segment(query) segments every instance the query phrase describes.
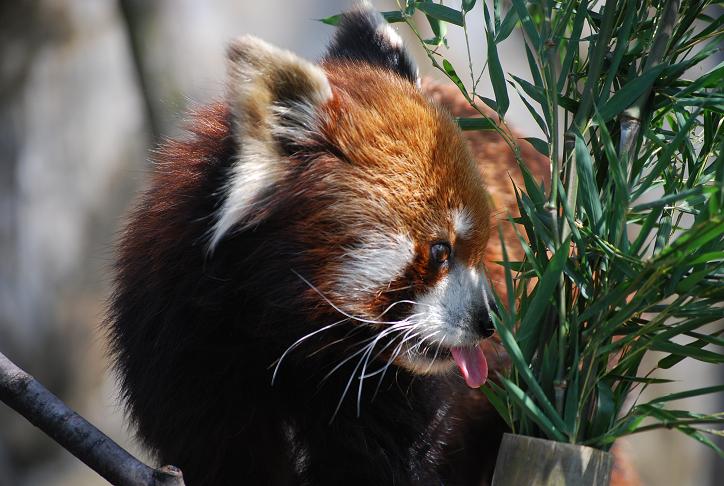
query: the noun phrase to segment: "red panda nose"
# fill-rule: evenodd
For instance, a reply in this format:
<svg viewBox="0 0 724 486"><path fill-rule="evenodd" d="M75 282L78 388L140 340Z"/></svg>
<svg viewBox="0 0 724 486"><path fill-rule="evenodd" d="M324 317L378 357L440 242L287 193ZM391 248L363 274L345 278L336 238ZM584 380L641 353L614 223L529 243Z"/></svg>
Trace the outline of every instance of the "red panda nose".
<svg viewBox="0 0 724 486"><path fill-rule="evenodd" d="M491 318L491 314L498 315L498 308L495 302L489 301L483 310L480 317L478 321L478 332L485 338L491 337L494 333L495 329Z"/></svg>

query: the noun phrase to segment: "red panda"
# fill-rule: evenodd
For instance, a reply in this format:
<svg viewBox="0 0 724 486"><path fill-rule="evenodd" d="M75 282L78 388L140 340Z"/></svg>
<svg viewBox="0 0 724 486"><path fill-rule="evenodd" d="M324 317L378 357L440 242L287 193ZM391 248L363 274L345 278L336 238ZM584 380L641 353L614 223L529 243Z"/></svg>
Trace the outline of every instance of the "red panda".
<svg viewBox="0 0 724 486"><path fill-rule="evenodd" d="M492 204L477 163L449 112L431 98L448 96L434 86L421 91L417 70L400 39L379 14L363 7L344 15L325 58L317 66L247 35L235 41L228 50L229 77L227 98L196 113L188 139L168 142L160 148L150 186L131 216L121 240L107 328L124 399L139 437L162 462L180 467L189 486L239 484L384 485L478 484L489 476L503 426L475 391L487 379L489 354L481 343L494 332L489 313L495 311L486 271L487 243L494 229Z"/></svg>

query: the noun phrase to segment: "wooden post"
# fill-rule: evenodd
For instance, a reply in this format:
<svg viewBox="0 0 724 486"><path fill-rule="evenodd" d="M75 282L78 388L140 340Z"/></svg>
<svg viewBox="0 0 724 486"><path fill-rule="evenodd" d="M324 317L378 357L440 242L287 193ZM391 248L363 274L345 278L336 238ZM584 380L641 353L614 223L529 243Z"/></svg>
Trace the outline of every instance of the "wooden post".
<svg viewBox="0 0 724 486"><path fill-rule="evenodd" d="M503 438L496 463L492 486L609 486L613 460L611 454L598 449L525 436L506 433Z"/></svg>

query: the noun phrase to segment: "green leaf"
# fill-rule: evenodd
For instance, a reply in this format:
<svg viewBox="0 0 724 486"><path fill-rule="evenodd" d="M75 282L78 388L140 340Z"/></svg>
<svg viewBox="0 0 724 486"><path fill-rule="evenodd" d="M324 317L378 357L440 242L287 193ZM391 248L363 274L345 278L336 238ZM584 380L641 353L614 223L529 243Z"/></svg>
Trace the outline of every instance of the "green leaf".
<svg viewBox="0 0 724 486"><path fill-rule="evenodd" d="M627 1L624 13L624 24L618 31L616 38L616 46L611 63L608 69L608 73L602 90L603 100L607 99L611 87L616 77L621 74L619 67L631 39L631 30L636 18L635 11L636 2L632 1Z"/></svg>
<svg viewBox="0 0 724 486"><path fill-rule="evenodd" d="M542 48L542 43L540 35L526 7L524 0L512 0L513 5L522 23L523 28L530 41L535 49L538 50Z"/></svg>
<svg viewBox="0 0 724 486"><path fill-rule="evenodd" d="M693 81L688 87L680 91L676 96L681 98L703 88L716 88L722 86L724 83L724 61L723 61L702 76Z"/></svg>
<svg viewBox="0 0 724 486"><path fill-rule="evenodd" d="M569 385L566 391L566 395L564 409L564 421L570 431L577 431L576 424L578 420L578 404L581 397L579 394L580 371L576 365L571 371L573 375L572 379L569 379ZM578 359L574 359L573 362L578 362Z"/></svg>
<svg viewBox="0 0 724 486"><path fill-rule="evenodd" d="M491 313L491 318L500 336L502 342L511 359L514 369L527 385L532 397L534 397L546 413L548 418L554 425L554 429L562 434L568 434L569 432L565 424L554 408L535 378L532 373L510 328L495 315Z"/></svg>
<svg viewBox="0 0 724 486"><path fill-rule="evenodd" d="M648 402L651 405L687 398L716 393L724 391L724 385L720 385L716 386L712 386L694 389L662 396Z"/></svg>
<svg viewBox="0 0 724 486"><path fill-rule="evenodd" d="M502 118L508 110L509 102L504 72L500 63L498 55L497 46L494 40L493 32L491 31L492 25L488 22L489 26L485 29L487 41L488 63L489 73L495 96L498 112ZM483 5L486 19L490 19L487 5Z"/></svg>
<svg viewBox="0 0 724 486"><path fill-rule="evenodd" d="M569 78L569 74L571 74L571 67L575 58L578 54L579 42L586 17L588 0L583 0L578 4L575 18L574 19L570 37L566 45L566 53L562 63L557 86L558 91L562 92L566 82Z"/></svg>
<svg viewBox="0 0 724 486"><path fill-rule="evenodd" d="M426 15L426 18L429 24L434 35L433 38L424 40L425 43L435 46L439 46L446 43L447 25L446 23L429 15Z"/></svg>
<svg viewBox="0 0 724 486"><path fill-rule="evenodd" d="M505 398L503 394L505 392L499 389L502 393L497 392L492 388L495 384L491 381L487 381L486 386L481 387L480 389L486 397L490 403L504 420L509 428L513 429L513 425L510 421L509 413L506 404L503 400Z"/></svg>
<svg viewBox="0 0 724 486"><path fill-rule="evenodd" d="M492 119L479 117L477 118L461 118L459 117L454 119L462 131L466 131L475 130L496 130L496 123Z"/></svg>
<svg viewBox="0 0 724 486"><path fill-rule="evenodd" d="M496 28L495 37L494 42L498 44L505 40L512 32L519 19L517 11L514 9L510 9L504 18L499 28Z"/></svg>
<svg viewBox="0 0 724 486"><path fill-rule="evenodd" d="M439 4L423 2L415 2L416 9L421 11L433 18L438 20L460 26L464 26L464 20L462 12Z"/></svg>
<svg viewBox="0 0 724 486"><path fill-rule="evenodd" d="M478 98L482 100L486 106L487 106L497 113L498 109L497 104L493 99L478 95Z"/></svg>
<svg viewBox="0 0 724 486"><path fill-rule="evenodd" d="M447 76L454 82L461 92L469 102L472 102L467 92L467 90L464 84L456 72L454 68L450 62L446 58L443 61L443 68Z"/></svg>
<svg viewBox="0 0 724 486"><path fill-rule="evenodd" d="M621 113L630 106L642 95L653 86L654 83L668 66L661 65L654 68L640 76L635 78L625 85L610 98L599 110L601 118L606 122Z"/></svg>
<svg viewBox="0 0 724 486"><path fill-rule="evenodd" d="M631 211L641 211L654 208L657 208L669 205L674 202L687 198L693 195L700 195L703 191L702 187L695 188L667 195L655 200L640 204L633 207Z"/></svg>
<svg viewBox="0 0 724 486"><path fill-rule="evenodd" d="M405 17L403 13L397 10L392 10L394 11L389 11L381 12L381 14L385 19L389 23L396 23L405 21Z"/></svg>
<svg viewBox="0 0 724 486"><path fill-rule="evenodd" d="M388 23L393 23L404 22L405 16L399 10L390 11L380 12L385 19ZM317 20L325 24L333 26L337 26L341 20L342 14L337 14L328 17Z"/></svg>
<svg viewBox="0 0 724 486"><path fill-rule="evenodd" d="M525 137L524 140L528 141L539 153L547 157L549 156L549 146L548 142L538 138L532 137Z"/></svg>
<svg viewBox="0 0 724 486"><path fill-rule="evenodd" d="M517 402L525 414L547 433L549 437L561 442L565 442L567 437L556 427L527 394L511 381L503 377L500 378L503 385L508 392L508 396L514 401Z"/></svg>
<svg viewBox="0 0 724 486"><path fill-rule="evenodd" d="M724 354L704 350L695 345L682 345L671 342L656 342L651 347L652 350L665 352L685 358L691 358L700 361L717 364L724 363Z"/></svg>
<svg viewBox="0 0 724 486"><path fill-rule="evenodd" d="M462 0L462 8L464 12L468 12L474 8L476 1L477 0Z"/></svg>
<svg viewBox="0 0 724 486"><path fill-rule="evenodd" d="M719 262L724 261L724 251L717 251L705 253L688 262L691 266L703 263L708 263Z"/></svg>
<svg viewBox="0 0 724 486"><path fill-rule="evenodd" d="M325 24L333 26L337 26L339 23L341 19L342 15L341 14L337 14L324 18L318 19L316 20Z"/></svg>
<svg viewBox="0 0 724 486"><path fill-rule="evenodd" d="M593 165L589 151L582 137L578 133L575 136L575 152L576 160L579 176L579 193L591 223L598 233L600 231L600 224L603 211L595 176L593 172Z"/></svg>
<svg viewBox="0 0 724 486"><path fill-rule="evenodd" d="M549 131L545 120L543 120L532 105L528 101L525 96L524 96L516 86L516 92L518 93L519 97L526 107L533 118L546 136L549 136ZM548 111L545 112L548 114Z"/></svg>
<svg viewBox="0 0 724 486"><path fill-rule="evenodd" d="M522 318L520 326L516 334L516 340L520 345L524 357L528 360L532 357L532 352L537 343L532 338L536 333L539 328L538 324L546 309L549 305L554 291L557 288L560 276L563 271L568 256L569 240L562 242L558 250L550 260L533 292L533 296Z"/></svg>
<svg viewBox="0 0 724 486"><path fill-rule="evenodd" d="M604 381L599 381L596 383L597 391L596 410L594 414L591 426L590 435L596 436L604 434L611 426L615 418L616 408L612 390L609 384Z"/></svg>
<svg viewBox="0 0 724 486"><path fill-rule="evenodd" d="M637 238L630 248L630 253L634 255L638 255L641 248L646 240L647 239L662 213L663 208L655 208L645 219L639 231L639 234Z"/></svg>
<svg viewBox="0 0 724 486"><path fill-rule="evenodd" d="M658 378L651 378L641 377L626 375L622 375L608 374L608 376L617 380L635 383L654 384L658 384L673 383L677 381L675 380L664 379Z"/></svg>
<svg viewBox="0 0 724 486"><path fill-rule="evenodd" d="M724 452L717 444L710 440L704 435L702 430L689 427L678 427L678 431L679 430L689 436L714 450L718 454L720 458L724 459Z"/></svg>
<svg viewBox="0 0 724 486"><path fill-rule="evenodd" d="M663 369L668 369L674 366L688 357L688 354L672 354L659 360L656 367ZM695 347L697 348L701 348L705 347L708 343L704 340L700 340L687 344L689 348Z"/></svg>

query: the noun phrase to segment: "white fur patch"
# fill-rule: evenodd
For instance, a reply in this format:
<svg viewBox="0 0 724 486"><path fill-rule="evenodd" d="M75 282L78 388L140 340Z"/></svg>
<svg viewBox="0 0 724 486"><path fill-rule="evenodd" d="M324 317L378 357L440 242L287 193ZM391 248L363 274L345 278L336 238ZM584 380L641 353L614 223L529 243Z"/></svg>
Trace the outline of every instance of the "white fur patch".
<svg viewBox="0 0 724 486"><path fill-rule="evenodd" d="M399 35L394 29L391 25L385 22L384 24L380 24L376 30L377 34L384 38L388 44L397 49L403 49L403 43L402 39Z"/></svg>
<svg viewBox="0 0 724 486"><path fill-rule="evenodd" d="M489 311L487 300L489 289L485 275L481 270L460 265L455 265L449 274L426 293L416 298L413 314L420 314L419 325L432 331L439 331L440 335L436 337L446 346L454 346L467 345L479 339L475 331L476 321L482 309Z"/></svg>
<svg viewBox="0 0 724 486"><path fill-rule="evenodd" d="M462 207L451 211L451 217L455 234L461 238L466 238L471 235L473 227L473 222L469 212L466 208Z"/></svg>
<svg viewBox="0 0 724 486"><path fill-rule="evenodd" d="M364 242L348 249L344 256L337 284L340 294L353 299L362 298L369 298L370 293L385 289L393 280L400 276L412 261L415 254L413 241L407 235L387 235L380 233L366 238Z"/></svg>
<svg viewBox="0 0 724 486"><path fill-rule="evenodd" d="M228 231L238 223L247 220L256 207L263 205L265 192L279 182L284 176L282 161L271 162L264 143L253 139L248 139L238 160L234 164L229 182L226 188L225 198L222 206L216 215L217 219L212 231L209 243L209 250L212 251Z"/></svg>

